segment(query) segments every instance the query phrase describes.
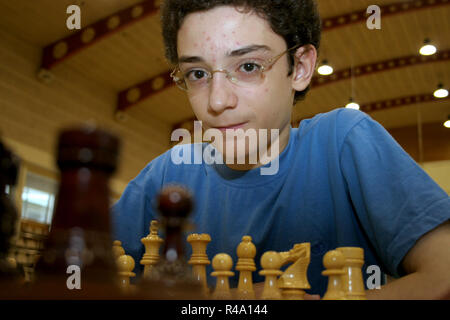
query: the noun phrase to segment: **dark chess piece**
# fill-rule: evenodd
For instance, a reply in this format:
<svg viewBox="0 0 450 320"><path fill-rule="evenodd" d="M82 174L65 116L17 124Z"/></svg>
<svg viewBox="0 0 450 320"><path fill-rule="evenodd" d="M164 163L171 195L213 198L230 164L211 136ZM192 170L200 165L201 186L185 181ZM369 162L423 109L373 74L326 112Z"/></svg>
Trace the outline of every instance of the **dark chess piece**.
<svg viewBox="0 0 450 320"><path fill-rule="evenodd" d="M150 290L155 299L175 299L179 300L188 299L205 299L201 284L194 278L191 267L188 263L185 254L185 250L186 242L184 232L188 224L187 219L193 207L192 197L189 191L184 187L177 185L171 185L163 188L157 199L156 205L161 217L160 222L162 226L164 237L164 241L159 262L155 265L148 277L144 279L141 285L144 291Z"/></svg>
<svg viewBox="0 0 450 320"><path fill-rule="evenodd" d="M36 280L30 293L33 298L68 299L77 298L94 298L106 299L113 298L119 293L115 285L117 276L116 266L111 247L112 241L110 237L110 202L108 180L115 171L118 162L119 146L118 138L104 131L91 127L66 130L60 133L57 154L57 163L60 170L61 178L51 230L42 255L36 266Z"/></svg>
<svg viewBox="0 0 450 320"><path fill-rule="evenodd" d="M6 192L6 186L9 186L10 189L16 185L20 161L18 157L9 150L0 142L0 284L5 289L6 286L17 286L21 284L22 274L17 269L13 260L8 257L11 245L11 241L16 233L16 225L19 217L14 203L10 197ZM1 290L4 293L8 293L8 290Z"/></svg>

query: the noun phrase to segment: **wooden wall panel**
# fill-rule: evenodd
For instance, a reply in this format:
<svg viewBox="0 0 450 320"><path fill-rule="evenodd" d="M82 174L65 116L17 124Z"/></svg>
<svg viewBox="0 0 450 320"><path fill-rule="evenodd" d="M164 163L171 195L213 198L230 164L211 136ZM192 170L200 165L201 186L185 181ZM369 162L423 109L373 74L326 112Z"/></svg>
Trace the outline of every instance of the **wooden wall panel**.
<svg viewBox="0 0 450 320"><path fill-rule="evenodd" d="M47 160L54 157L54 150L57 139L57 134L60 129L68 126L77 125L87 121L93 121L100 127L119 135L122 141L122 147L119 168L114 178L122 181L117 185L123 185L137 175L148 162L169 148L169 139L171 126L149 116L137 118L130 116L123 122L117 121L114 116L116 95L114 91L83 76L83 72L66 66L55 67L54 74L54 80L48 84L41 82L36 76L40 60L41 49L36 46L28 44L0 30L0 101L0 133L4 140L19 146L29 146L20 148L26 161L53 171L57 170L54 165ZM28 150L39 150L47 156L36 157L36 153Z"/></svg>
<svg viewBox="0 0 450 320"><path fill-rule="evenodd" d="M419 135L417 126L412 126L401 128L388 129L389 132L396 140L408 153L412 157L418 162L432 162L437 161L450 160L450 129L446 128L440 123L427 123L422 125L422 143L423 145L422 160L419 152Z"/></svg>

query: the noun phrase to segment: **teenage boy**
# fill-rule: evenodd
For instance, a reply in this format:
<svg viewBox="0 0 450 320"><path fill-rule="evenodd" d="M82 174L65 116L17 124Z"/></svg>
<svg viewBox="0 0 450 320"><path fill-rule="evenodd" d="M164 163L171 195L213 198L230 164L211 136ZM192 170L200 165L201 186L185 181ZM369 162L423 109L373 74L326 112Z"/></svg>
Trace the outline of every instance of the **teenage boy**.
<svg viewBox="0 0 450 320"><path fill-rule="evenodd" d="M298 129L290 127L293 104L305 96L315 69L320 37L320 19L313 0L242 1L167 0L162 10L162 25L167 58L175 66L172 75L176 84L186 92L193 110L204 130L214 136L213 152L204 144L186 144L177 146L150 162L129 184L114 209L114 225L117 239L121 240L126 251L139 261L144 253L140 239L148 234L150 221L159 217L152 203L163 186L172 183L186 185L192 192L195 204L191 217L197 232L210 234L212 239L207 251L210 257L222 252L230 254L236 264L236 248L244 235L250 235L257 249L256 261L258 269L260 256L268 250L287 251L296 243L311 242L311 261L308 269L309 293L323 295L327 285L327 278L321 275L323 254L342 245L364 248L365 260L363 275L367 279L366 266L377 265L384 272L400 279L367 293L369 298L447 298L450 291L450 224L450 200L447 194L411 159L382 127L367 115L359 111L340 109L302 121ZM186 157L203 161L179 162ZM255 274L255 282L263 279ZM257 133L252 136L237 133Z"/></svg>

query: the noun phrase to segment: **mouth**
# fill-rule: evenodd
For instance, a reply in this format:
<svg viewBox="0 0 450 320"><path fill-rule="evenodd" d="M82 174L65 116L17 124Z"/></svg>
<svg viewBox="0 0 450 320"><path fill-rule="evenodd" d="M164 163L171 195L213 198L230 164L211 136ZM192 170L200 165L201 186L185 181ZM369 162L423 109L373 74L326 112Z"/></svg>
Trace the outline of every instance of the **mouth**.
<svg viewBox="0 0 450 320"><path fill-rule="evenodd" d="M240 129L244 127L248 122L242 122L242 123L227 125L228 126L223 126L219 127L219 126L213 128L220 130L220 131L233 130Z"/></svg>

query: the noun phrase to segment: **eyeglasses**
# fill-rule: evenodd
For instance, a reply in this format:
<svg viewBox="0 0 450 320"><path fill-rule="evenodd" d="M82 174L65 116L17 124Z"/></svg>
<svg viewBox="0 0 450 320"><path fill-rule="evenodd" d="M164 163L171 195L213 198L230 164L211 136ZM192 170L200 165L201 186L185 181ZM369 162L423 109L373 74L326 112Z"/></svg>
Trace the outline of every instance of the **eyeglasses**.
<svg viewBox="0 0 450 320"><path fill-rule="evenodd" d="M255 62L255 59L246 59L233 63L226 68L214 70L210 70L206 68L194 67L183 72L178 65L173 71L170 76L179 88L186 91L198 91L208 86L214 74L218 72L225 73L227 79L233 83L240 86L249 86L261 84L265 76L265 72L271 69L272 66L286 53L299 47L300 45L298 44L275 56L260 63Z"/></svg>

